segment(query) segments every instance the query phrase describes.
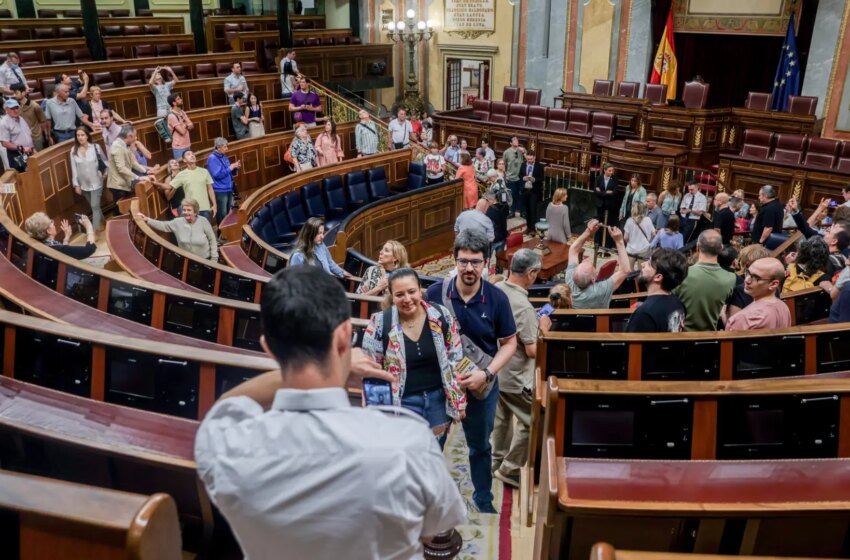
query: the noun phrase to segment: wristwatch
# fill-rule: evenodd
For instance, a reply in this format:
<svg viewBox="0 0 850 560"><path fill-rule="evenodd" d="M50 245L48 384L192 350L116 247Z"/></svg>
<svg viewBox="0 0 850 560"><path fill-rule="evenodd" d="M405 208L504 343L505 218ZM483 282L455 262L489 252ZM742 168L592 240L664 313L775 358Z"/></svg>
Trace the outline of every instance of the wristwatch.
<svg viewBox="0 0 850 560"><path fill-rule="evenodd" d="M495 374L487 367L486 366L483 370L486 376L486 381L488 384L492 382L495 377Z"/></svg>

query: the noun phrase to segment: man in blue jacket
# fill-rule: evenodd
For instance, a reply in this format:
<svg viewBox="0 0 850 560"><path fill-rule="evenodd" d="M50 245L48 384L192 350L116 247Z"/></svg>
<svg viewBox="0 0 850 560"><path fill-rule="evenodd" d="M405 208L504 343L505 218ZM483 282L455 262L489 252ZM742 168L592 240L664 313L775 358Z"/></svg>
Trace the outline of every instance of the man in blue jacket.
<svg viewBox="0 0 850 560"><path fill-rule="evenodd" d="M214 140L214 148L207 160L207 169L213 180L213 190L215 195L217 207L216 222L220 225L225 216L229 213L233 205L234 198L233 194L234 190L233 178L241 167L241 161L231 162L227 156L228 148L228 143L225 138L219 137Z"/></svg>

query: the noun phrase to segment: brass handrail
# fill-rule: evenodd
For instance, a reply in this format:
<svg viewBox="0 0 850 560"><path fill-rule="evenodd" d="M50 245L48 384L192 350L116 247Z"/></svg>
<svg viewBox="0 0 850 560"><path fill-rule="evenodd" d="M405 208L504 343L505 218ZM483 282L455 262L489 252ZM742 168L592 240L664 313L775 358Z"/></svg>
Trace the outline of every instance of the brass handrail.
<svg viewBox="0 0 850 560"><path fill-rule="evenodd" d="M310 80L311 87L326 96L328 105L328 112L335 122L355 122L359 121L359 112L362 110L368 110L361 107L346 99L320 84L314 80ZM377 129L379 142L378 147L379 152L389 151L389 133L387 125L376 116L370 112Z"/></svg>

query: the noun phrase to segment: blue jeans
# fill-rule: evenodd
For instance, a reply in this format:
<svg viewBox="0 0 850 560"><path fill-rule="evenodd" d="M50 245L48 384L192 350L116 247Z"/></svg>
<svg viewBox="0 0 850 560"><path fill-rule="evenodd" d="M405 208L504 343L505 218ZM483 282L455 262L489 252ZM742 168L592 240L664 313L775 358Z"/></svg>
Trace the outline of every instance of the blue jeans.
<svg viewBox="0 0 850 560"><path fill-rule="evenodd" d="M184 153L191 150L191 146L186 148L172 148L173 156L173 158L179 161L181 161Z"/></svg>
<svg viewBox="0 0 850 560"><path fill-rule="evenodd" d="M203 210L198 213L199 216L202 216L212 223L212 214L211 210Z"/></svg>
<svg viewBox="0 0 850 560"><path fill-rule="evenodd" d="M441 388L429 391L410 394L405 393L401 399L401 406L421 416L427 421L432 429L450 423L451 419L446 412L446 399L444 390Z"/></svg>
<svg viewBox="0 0 850 560"><path fill-rule="evenodd" d="M524 188L523 181L519 180L520 181L508 181L507 185L511 192L512 196L512 202L511 213L514 214L517 210L521 213L525 213L525 203L523 195Z"/></svg>
<svg viewBox="0 0 850 560"><path fill-rule="evenodd" d="M72 139L74 138L76 133L75 129L70 130L66 131L53 130L52 133L55 142L57 143Z"/></svg>
<svg viewBox="0 0 850 560"><path fill-rule="evenodd" d="M469 450L470 473L474 489L473 500L477 506L481 504L492 504L494 497L492 493L492 451L490 443L490 436L494 427L499 394L498 378L494 383L493 389L485 400L479 400L469 393L465 419L462 423Z"/></svg>
<svg viewBox="0 0 850 560"><path fill-rule="evenodd" d="M229 213L233 205L233 194L231 190L230 192L214 192L217 206L216 222L220 225L225 216Z"/></svg>

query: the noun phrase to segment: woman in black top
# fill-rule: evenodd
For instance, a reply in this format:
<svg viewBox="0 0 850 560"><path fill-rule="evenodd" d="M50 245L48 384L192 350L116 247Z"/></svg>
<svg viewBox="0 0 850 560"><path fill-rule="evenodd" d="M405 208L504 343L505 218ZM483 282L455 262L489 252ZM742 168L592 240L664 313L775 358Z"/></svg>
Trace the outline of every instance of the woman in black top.
<svg viewBox="0 0 850 560"><path fill-rule="evenodd" d="M64 237L62 242L56 241L57 231L54 221L42 212L36 212L25 221L24 228L31 237L60 252L76 259L84 259L90 257L96 251L96 235L93 227L88 217L84 215L78 215L79 224L83 227L86 233L86 244L82 246L73 246L69 244L72 233L72 228L67 220L62 220L60 224Z"/></svg>

